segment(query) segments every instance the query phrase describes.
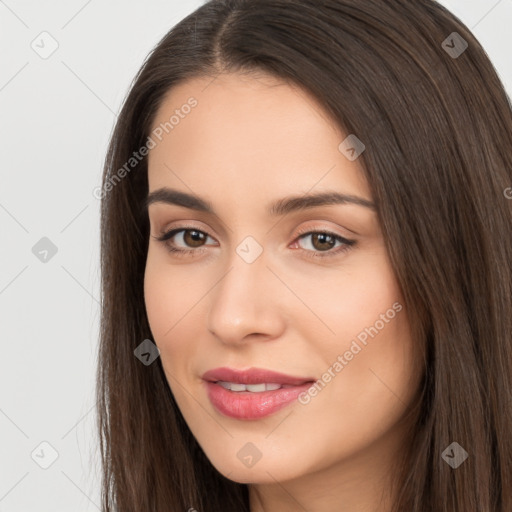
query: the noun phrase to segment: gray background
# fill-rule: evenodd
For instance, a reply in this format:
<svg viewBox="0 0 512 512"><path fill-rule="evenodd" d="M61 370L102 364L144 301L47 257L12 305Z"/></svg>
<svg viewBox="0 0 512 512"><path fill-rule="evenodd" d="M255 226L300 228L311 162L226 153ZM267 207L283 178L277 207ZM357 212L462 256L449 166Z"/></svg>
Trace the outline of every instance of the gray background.
<svg viewBox="0 0 512 512"><path fill-rule="evenodd" d="M198 0L105 1L91 0L33 2L0 1L0 136L1 146L0 229L4 239L0 251L0 309L2 344L0 360L0 512L59 512L99 510L100 485L94 396L99 309L99 203L92 191L99 186L106 147L118 110L132 79L148 52L172 26L203 3ZM443 0L444 4L471 28L488 53L510 94L512 90L512 62L506 49L512 48L512 0Z"/></svg>

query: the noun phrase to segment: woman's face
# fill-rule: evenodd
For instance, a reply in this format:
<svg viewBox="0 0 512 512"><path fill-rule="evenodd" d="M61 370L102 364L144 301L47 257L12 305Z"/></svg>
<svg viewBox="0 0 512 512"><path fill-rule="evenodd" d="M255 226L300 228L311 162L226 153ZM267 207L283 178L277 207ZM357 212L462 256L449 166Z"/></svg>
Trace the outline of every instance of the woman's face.
<svg viewBox="0 0 512 512"><path fill-rule="evenodd" d="M410 404L420 376L413 367L413 347L405 307L386 251L376 212L358 160L342 143L345 138L309 94L265 76L255 77L228 74L212 79L197 79L175 86L166 97L154 121L148 171L150 200L148 208L151 230L145 275L145 302L152 332L171 391L192 433L218 471L237 482L267 483L289 480L356 464L364 472L365 460L373 469L398 450L404 439L397 423ZM331 193L360 198L355 202L311 200L318 195ZM165 242L155 239L172 230L177 232ZM155 195L166 188L176 192ZM367 151L373 141L363 140Z"/></svg>

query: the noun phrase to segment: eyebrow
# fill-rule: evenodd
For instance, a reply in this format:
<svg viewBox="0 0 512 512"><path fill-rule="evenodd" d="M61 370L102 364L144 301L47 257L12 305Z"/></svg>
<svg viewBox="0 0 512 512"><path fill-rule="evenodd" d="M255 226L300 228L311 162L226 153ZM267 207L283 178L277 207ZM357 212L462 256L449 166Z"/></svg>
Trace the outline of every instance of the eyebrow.
<svg viewBox="0 0 512 512"><path fill-rule="evenodd" d="M268 208L269 215L274 217L278 216L282 216L294 211L299 211L321 206L339 205L346 204L353 204L371 209L376 210L375 204L367 199L352 195L330 191L321 193L296 196L291 196L280 199L270 204ZM212 206L208 201L198 196L173 189L164 187L149 193L144 204L146 211L150 205L156 203L162 203L175 205L215 215L217 215Z"/></svg>

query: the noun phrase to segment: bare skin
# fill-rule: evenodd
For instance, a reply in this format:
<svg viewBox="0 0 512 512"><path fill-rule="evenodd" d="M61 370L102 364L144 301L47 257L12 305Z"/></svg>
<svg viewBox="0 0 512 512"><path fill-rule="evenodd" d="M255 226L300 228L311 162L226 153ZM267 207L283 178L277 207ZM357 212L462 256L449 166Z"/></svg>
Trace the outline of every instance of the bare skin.
<svg viewBox="0 0 512 512"><path fill-rule="evenodd" d="M172 88L159 109L153 127L158 127L193 96L199 103L149 152L149 192L166 187L199 196L212 204L215 214L157 201L148 206L151 229L145 276L145 301L151 329L171 389L191 431L216 469L231 480L249 484L251 512L313 511L318 512L385 512L390 510L389 479L406 438L399 422L408 408L421 376L414 363L416 353L401 295L386 250L376 211L357 204L322 205L276 217L268 215L268 204L287 196L334 191L373 201L358 160L350 161L337 147L346 138L310 95L297 88L263 75L257 77L228 74L192 80ZM209 400L201 377L205 371L222 366L244 369L258 367L298 376L311 376L324 382L321 388L271 415L255 420L241 420L221 414ZM176 228L186 228L166 243L196 252L178 256L155 238ZM247 443L260 459L250 467L236 455ZM236 251L240 243L250 253L261 247L262 253L250 264ZM299 235L299 230L332 233L334 237L315 240L314 235ZM351 246L336 240L336 236L355 241ZM194 230L204 233L203 239L191 236Z"/></svg>

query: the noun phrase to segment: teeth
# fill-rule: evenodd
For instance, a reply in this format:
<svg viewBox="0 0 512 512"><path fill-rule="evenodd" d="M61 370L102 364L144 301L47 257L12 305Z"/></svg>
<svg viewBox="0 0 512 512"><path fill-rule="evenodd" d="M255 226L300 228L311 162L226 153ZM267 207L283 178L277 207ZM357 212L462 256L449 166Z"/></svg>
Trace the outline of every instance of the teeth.
<svg viewBox="0 0 512 512"><path fill-rule="evenodd" d="M261 392L266 391L266 384L264 383L260 383L262 384L254 384L248 385L250 384L245 385L247 391L252 392Z"/></svg>
<svg viewBox="0 0 512 512"><path fill-rule="evenodd" d="M257 393L260 392L275 390L279 389L284 386L274 383L246 384L234 383L227 382L219 381L216 383L228 390L236 392L241 392L245 391Z"/></svg>

